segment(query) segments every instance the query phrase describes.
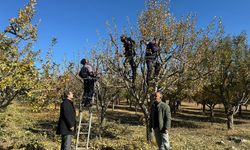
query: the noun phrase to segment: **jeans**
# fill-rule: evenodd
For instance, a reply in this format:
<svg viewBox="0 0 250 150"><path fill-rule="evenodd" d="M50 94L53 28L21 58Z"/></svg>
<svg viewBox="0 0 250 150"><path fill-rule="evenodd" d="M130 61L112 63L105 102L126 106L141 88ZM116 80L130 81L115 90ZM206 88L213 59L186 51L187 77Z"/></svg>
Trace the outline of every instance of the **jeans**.
<svg viewBox="0 0 250 150"><path fill-rule="evenodd" d="M61 143L61 150L71 150L71 136L73 135L61 135L62 140Z"/></svg>
<svg viewBox="0 0 250 150"><path fill-rule="evenodd" d="M156 140L159 150L170 150L169 134L167 133L163 133L158 129L160 128L158 128L154 129L154 131Z"/></svg>

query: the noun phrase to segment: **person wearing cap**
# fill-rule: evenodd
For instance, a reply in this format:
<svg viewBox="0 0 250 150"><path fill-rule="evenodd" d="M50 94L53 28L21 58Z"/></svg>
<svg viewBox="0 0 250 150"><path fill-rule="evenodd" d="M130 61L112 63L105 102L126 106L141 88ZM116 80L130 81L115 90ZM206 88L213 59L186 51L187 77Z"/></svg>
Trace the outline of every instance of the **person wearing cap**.
<svg viewBox="0 0 250 150"><path fill-rule="evenodd" d="M84 89L83 100L82 102L83 106L91 106L92 104L92 99L94 92L94 84L96 80L96 75L94 73L93 68L90 64L89 66L88 60L84 58L84 59L81 60L81 63L83 66L80 71L79 74L79 75L84 81Z"/></svg>
<svg viewBox="0 0 250 150"><path fill-rule="evenodd" d="M125 60L124 61L124 68L127 62L128 64L129 62L132 72L132 81L134 84L134 82L136 78L136 64L134 58L136 54L135 51L135 41L131 39L131 38L124 35L123 34L120 38L121 42L123 43L124 51Z"/></svg>
<svg viewBox="0 0 250 150"><path fill-rule="evenodd" d="M166 103L162 102L162 95L159 91L154 94L155 98L153 104L151 105L150 114L149 127L151 132L154 131L154 133L159 150L170 150L169 134L169 130L171 126L171 113L169 105Z"/></svg>

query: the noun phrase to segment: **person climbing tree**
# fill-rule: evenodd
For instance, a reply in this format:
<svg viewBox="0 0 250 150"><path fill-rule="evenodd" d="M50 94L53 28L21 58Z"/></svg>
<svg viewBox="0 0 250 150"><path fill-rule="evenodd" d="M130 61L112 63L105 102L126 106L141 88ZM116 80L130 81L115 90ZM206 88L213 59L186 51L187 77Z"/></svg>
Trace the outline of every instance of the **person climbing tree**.
<svg viewBox="0 0 250 150"><path fill-rule="evenodd" d="M122 44L123 42L124 52L125 59L124 62L124 68L126 65L126 63L129 63L132 71L132 81L134 84L134 82L136 78L136 69L135 58L134 58L136 54L135 51L135 41L130 38L131 37L125 37L127 36L123 35L120 37Z"/></svg>
<svg viewBox="0 0 250 150"><path fill-rule="evenodd" d="M146 46L146 52L145 57L147 68L147 80L146 80L149 85L150 80L151 82L152 80L153 79L157 79L158 76L160 71L161 64L159 58L160 60L160 39L157 44L156 39L155 39L152 41L147 43ZM154 70L154 77L152 77L153 75L152 76L153 72L153 68Z"/></svg>

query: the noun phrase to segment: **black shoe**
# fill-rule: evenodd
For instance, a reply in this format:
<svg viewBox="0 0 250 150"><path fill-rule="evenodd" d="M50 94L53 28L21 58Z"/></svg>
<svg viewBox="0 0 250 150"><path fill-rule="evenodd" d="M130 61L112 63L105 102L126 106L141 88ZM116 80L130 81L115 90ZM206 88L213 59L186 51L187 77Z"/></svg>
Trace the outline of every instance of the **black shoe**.
<svg viewBox="0 0 250 150"><path fill-rule="evenodd" d="M86 107L92 107L92 104L91 103L87 103L83 106Z"/></svg>
<svg viewBox="0 0 250 150"><path fill-rule="evenodd" d="M88 101L84 103L84 107L91 107L92 105L92 101Z"/></svg>

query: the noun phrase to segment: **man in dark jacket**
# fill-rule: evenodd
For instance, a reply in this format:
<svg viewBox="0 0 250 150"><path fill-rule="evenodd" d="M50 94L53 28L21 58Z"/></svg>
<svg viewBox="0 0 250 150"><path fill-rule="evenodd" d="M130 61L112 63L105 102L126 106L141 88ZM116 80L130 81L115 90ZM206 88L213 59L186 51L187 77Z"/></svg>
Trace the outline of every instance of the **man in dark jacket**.
<svg viewBox="0 0 250 150"><path fill-rule="evenodd" d="M125 67L126 63L129 63L132 71L132 81L134 84L134 82L136 78L136 66L134 58L136 54L135 51L135 41L130 38L131 37L125 37L127 36L123 35L120 37L122 44L123 42L124 52L125 59L124 61L124 65Z"/></svg>
<svg viewBox="0 0 250 150"><path fill-rule="evenodd" d="M169 134L169 130L171 126L171 113L169 105L161 101L162 95L160 92L156 92L155 95L155 100L151 107L150 116L150 122L149 126L152 132L154 130L156 141L159 148L159 150L170 150Z"/></svg>
<svg viewBox="0 0 250 150"><path fill-rule="evenodd" d="M64 93L63 97L63 101L61 104L60 111L60 115L58 123L58 125L56 133L61 135L62 140L61 143L61 150L70 150L71 148L71 136L75 134L76 126L76 113L75 108L73 102L73 93L70 91L66 90Z"/></svg>
<svg viewBox="0 0 250 150"><path fill-rule="evenodd" d="M157 44L156 39L154 39L154 40L146 44L146 50L145 57L147 68L147 78L146 80L148 84L154 77L156 79L158 77L160 70L160 65L161 65L159 60L158 60L159 58L160 48L159 44L160 46L160 39L158 43ZM154 76L152 75L153 73L153 69L154 71Z"/></svg>
<svg viewBox="0 0 250 150"><path fill-rule="evenodd" d="M81 63L83 66L80 71L79 74L79 75L84 81L84 91L82 104L85 106L92 106L92 99L94 92L94 84L96 80L97 79L95 74L94 73L93 68L90 64L89 66L87 59L83 59L82 58Z"/></svg>

